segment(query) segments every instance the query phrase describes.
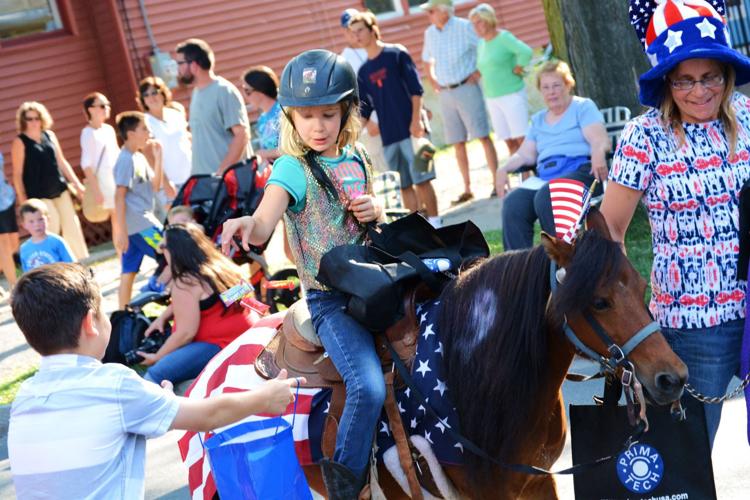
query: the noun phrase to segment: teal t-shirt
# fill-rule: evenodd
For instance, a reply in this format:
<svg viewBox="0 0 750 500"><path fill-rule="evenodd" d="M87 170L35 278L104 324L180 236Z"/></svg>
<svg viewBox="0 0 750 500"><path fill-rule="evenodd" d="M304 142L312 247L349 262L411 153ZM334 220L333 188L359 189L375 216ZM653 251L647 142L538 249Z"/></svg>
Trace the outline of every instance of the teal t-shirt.
<svg viewBox="0 0 750 500"><path fill-rule="evenodd" d="M319 156L320 163L333 182L341 186L350 199L354 199L365 193L366 185L366 177L363 163L348 147L343 150L342 154L334 158ZM307 183L303 165L296 157L289 155L283 155L273 162L273 169L268 181L268 185L274 184L281 187L287 191L292 199L289 208L294 213L300 212L305 206Z"/></svg>
<svg viewBox="0 0 750 500"><path fill-rule="evenodd" d="M513 70L516 65L525 66L529 64L532 54L532 49L508 31L502 30L490 42L480 39L477 48L477 68L482 76L482 83L485 97L492 98L510 94L518 91L524 88L524 81L522 77L515 74Z"/></svg>

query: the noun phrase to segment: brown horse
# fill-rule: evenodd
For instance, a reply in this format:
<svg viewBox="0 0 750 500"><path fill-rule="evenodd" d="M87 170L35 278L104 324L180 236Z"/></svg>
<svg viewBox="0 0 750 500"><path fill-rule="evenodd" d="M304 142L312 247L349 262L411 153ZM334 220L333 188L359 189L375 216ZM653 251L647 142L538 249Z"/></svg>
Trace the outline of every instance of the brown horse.
<svg viewBox="0 0 750 500"><path fill-rule="evenodd" d="M645 282L611 239L603 217L593 209L587 219L587 229L572 246L547 235L542 235L542 245L532 249L506 253L487 259L465 272L442 293L441 300L443 306L437 332L443 343L447 384L459 418L461 433L491 456L506 463L528 464L549 469L561 455L565 443L566 423L561 386L576 351L562 332L563 317L586 346L603 355L607 354L606 347L582 315L589 312L619 346L652 321L644 304ZM511 472L466 452L466 465L445 467L447 474L461 493L471 498L518 499L553 499L558 497L552 476L535 476ZM644 340L629 356L635 367L637 376L651 400L659 405L669 403L681 397L688 369L672 351L661 334L657 332ZM380 482L388 499L408 498L382 467ZM566 277L551 296L550 275L550 258L566 270ZM305 472L312 489L325 494L319 467L307 466Z"/></svg>
<svg viewBox="0 0 750 500"><path fill-rule="evenodd" d="M504 463L526 464L549 469L561 455L565 440L566 425L561 386L576 351L562 331L565 320L585 346L607 356L606 346L592 327L592 317L619 347L652 322L644 303L645 282L609 235L604 218L593 208L587 219L587 228L572 245L543 234L541 246L526 250L509 252L481 261L465 271L442 292L436 332L443 346L443 373L458 420L460 432L490 456ZM464 498L519 499L553 499L558 497L553 477L515 473L465 451L463 466L445 466L446 473ZM658 331L648 336L627 356L650 401L665 405L680 398L687 378L687 369ZM383 466L379 468L379 481L388 499L408 498ZM303 467L311 488L325 495L319 466L311 465ZM567 273L553 292L550 280L552 260ZM209 385L216 387L225 384L214 372ZM252 329L237 341L256 336ZM235 387L250 388L255 382L248 382ZM242 363L253 361L241 354ZM205 385L200 376L197 385Z"/></svg>

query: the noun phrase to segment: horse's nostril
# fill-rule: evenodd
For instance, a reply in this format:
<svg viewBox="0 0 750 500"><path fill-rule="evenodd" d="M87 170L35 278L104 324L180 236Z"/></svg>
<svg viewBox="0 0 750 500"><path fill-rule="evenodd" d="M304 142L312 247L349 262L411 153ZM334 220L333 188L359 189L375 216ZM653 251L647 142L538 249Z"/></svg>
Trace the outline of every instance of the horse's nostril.
<svg viewBox="0 0 750 500"><path fill-rule="evenodd" d="M674 374L670 373L658 373L655 379L656 385L659 390L665 391L669 391L681 388L684 385L685 381L684 379Z"/></svg>

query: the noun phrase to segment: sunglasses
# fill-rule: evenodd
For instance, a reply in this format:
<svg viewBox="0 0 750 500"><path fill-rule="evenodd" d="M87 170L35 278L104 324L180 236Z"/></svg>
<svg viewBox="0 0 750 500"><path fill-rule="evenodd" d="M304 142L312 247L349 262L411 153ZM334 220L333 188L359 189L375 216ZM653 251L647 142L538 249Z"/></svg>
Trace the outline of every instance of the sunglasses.
<svg viewBox="0 0 750 500"><path fill-rule="evenodd" d="M151 91L143 92L142 95L144 98L149 97L157 96L161 94L160 93L158 90L153 90Z"/></svg>
<svg viewBox="0 0 750 500"><path fill-rule="evenodd" d="M41 121L41 118L38 116L28 117L30 116L24 116L24 119L26 122Z"/></svg>
<svg viewBox="0 0 750 500"><path fill-rule="evenodd" d="M89 107L93 108L97 108L104 109L109 108L112 106L108 103L104 104L93 104Z"/></svg>

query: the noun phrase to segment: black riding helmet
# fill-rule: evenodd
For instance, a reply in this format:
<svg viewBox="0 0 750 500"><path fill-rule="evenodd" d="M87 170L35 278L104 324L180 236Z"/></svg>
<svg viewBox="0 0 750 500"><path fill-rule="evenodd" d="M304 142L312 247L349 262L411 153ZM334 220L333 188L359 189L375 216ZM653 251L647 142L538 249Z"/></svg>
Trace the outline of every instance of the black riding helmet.
<svg viewBox="0 0 750 500"><path fill-rule="evenodd" d="M307 107L334 104L343 101L348 101L353 105L359 105L359 96L356 76L350 64L343 58L327 50L317 49L303 52L289 61L282 72L278 98L281 107Z"/></svg>

